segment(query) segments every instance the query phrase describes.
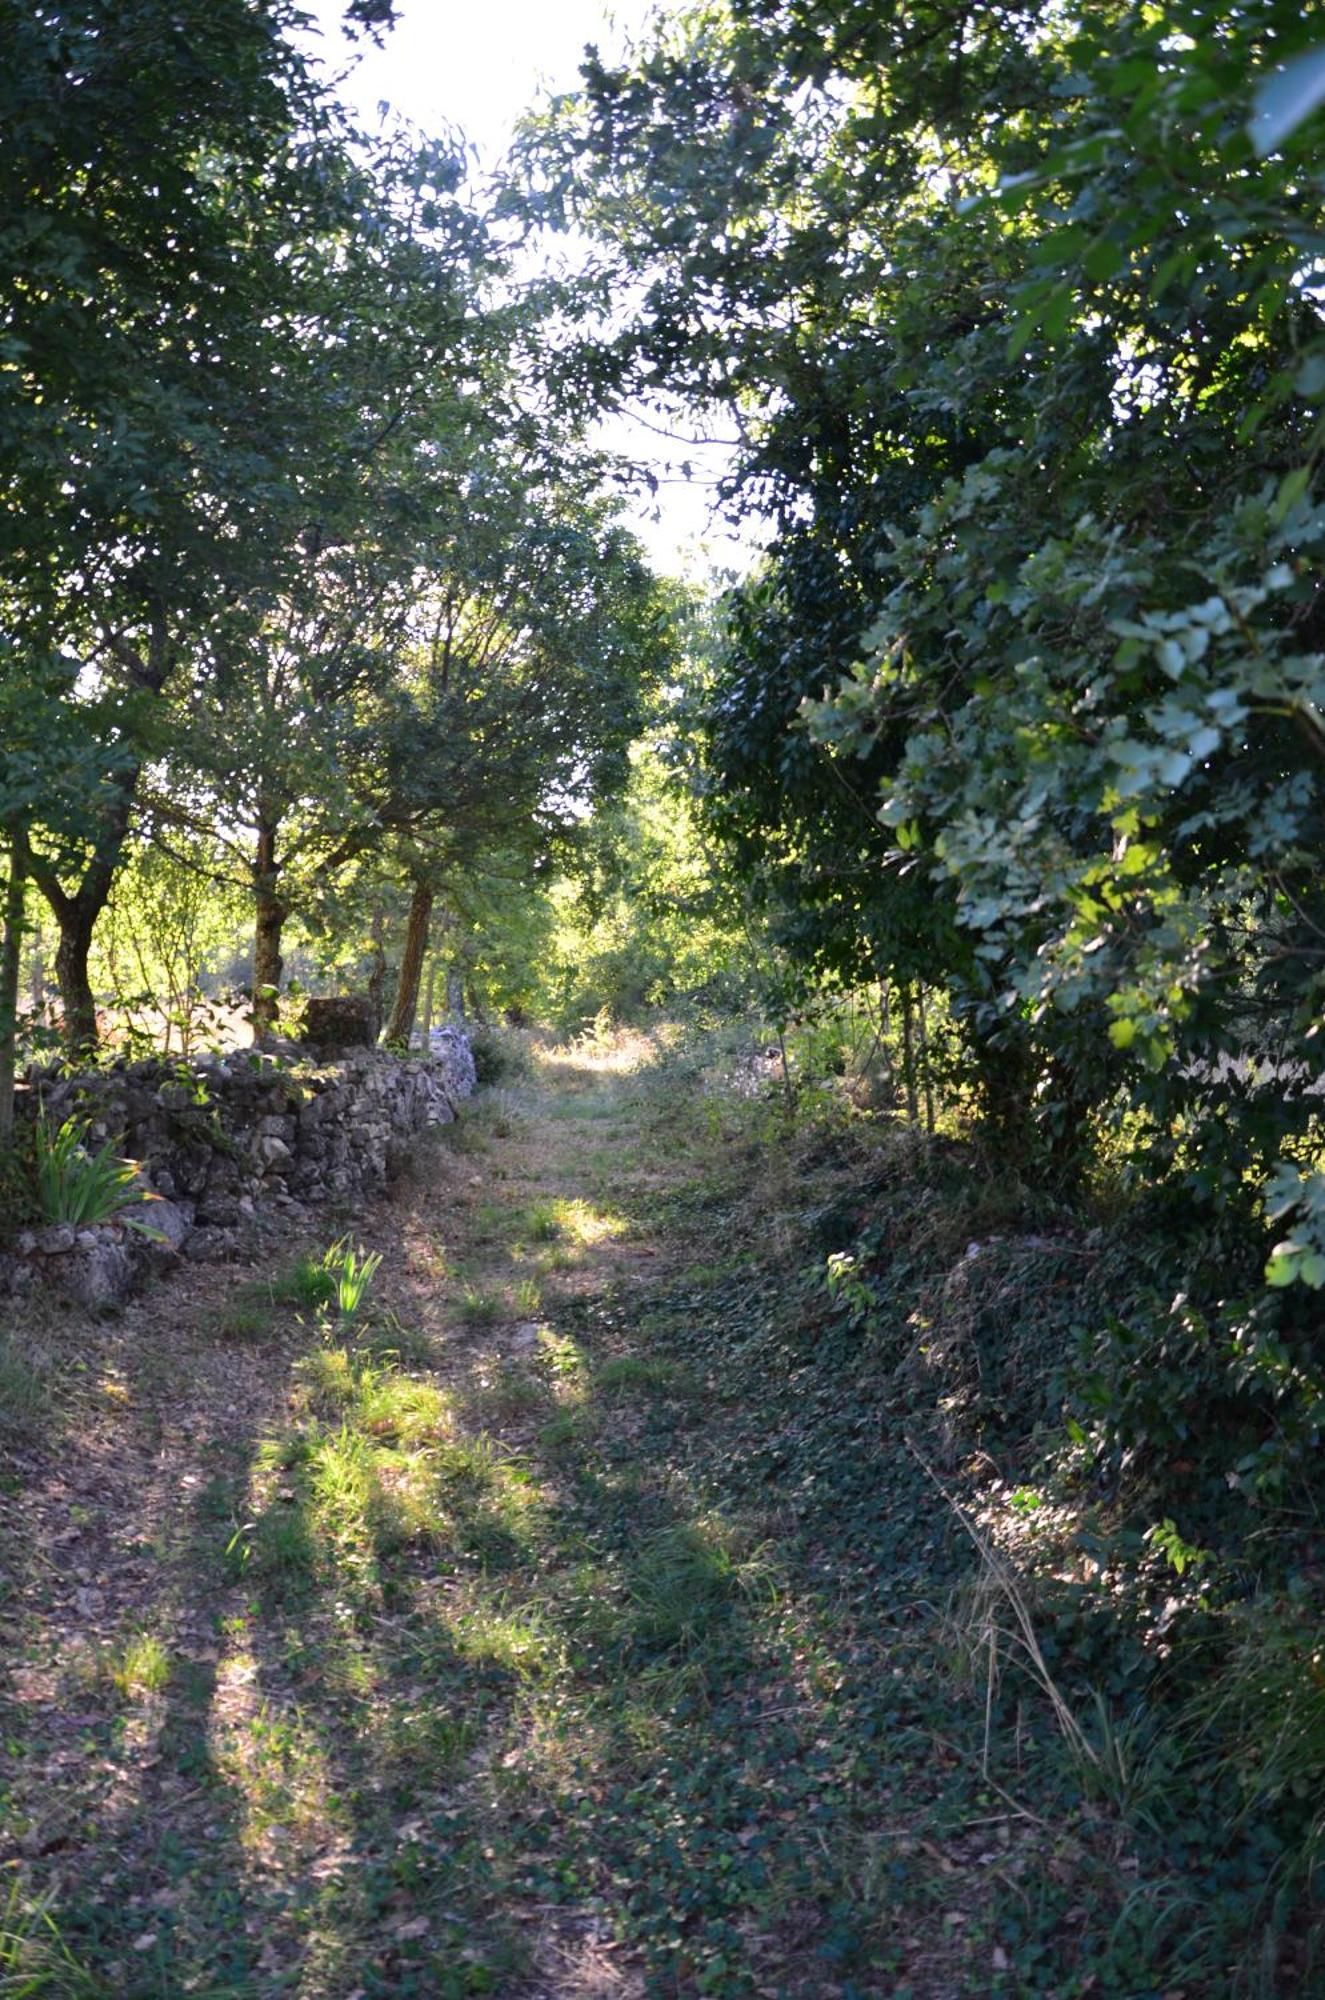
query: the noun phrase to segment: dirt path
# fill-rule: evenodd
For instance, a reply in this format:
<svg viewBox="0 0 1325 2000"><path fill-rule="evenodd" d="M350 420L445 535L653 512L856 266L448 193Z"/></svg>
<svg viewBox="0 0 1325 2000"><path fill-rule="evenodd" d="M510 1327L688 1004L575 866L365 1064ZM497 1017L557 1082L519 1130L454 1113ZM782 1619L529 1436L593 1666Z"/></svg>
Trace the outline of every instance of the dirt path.
<svg viewBox="0 0 1325 2000"><path fill-rule="evenodd" d="M858 1522L819 1502L791 1367L766 1411L751 1396L781 1291L775 1215L750 1217L750 1149L693 1102L659 1115L626 1057L548 1058L534 1078L486 1097L386 1207L353 1228L384 1260L366 1301L349 1319L323 1304L317 1256L263 1272L188 1270L108 1327L46 1329L63 1388L44 1425L6 1454L3 1819L14 1892L8 1970L44 1954L47 1994L297 1996L307 2000L494 1994L517 2000L657 1995L930 1996L1010 1990L979 1930L991 1880L1025 1875L1040 1835L995 1798L973 1827L943 1820L944 1773L961 1759L917 1713L906 1684L912 1577L892 1576ZM823 1446L823 1478L853 1445L835 1432Z"/></svg>

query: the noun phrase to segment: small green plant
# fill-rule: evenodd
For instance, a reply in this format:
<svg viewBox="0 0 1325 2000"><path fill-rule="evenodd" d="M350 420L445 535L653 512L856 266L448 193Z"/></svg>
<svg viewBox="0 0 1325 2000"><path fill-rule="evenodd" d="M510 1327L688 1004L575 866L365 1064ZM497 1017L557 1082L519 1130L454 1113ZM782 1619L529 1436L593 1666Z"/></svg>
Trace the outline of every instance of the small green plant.
<svg viewBox="0 0 1325 2000"><path fill-rule="evenodd" d="M266 1290L273 1303L314 1310L330 1303L335 1293L335 1279L328 1261L331 1255L329 1251L320 1255L315 1252L305 1252L290 1268L272 1278Z"/></svg>
<svg viewBox="0 0 1325 2000"><path fill-rule="evenodd" d="M598 1388L607 1393L629 1393L633 1391L662 1394L683 1392L687 1385L676 1363L650 1356L624 1355L608 1360L597 1371L595 1380Z"/></svg>
<svg viewBox="0 0 1325 2000"><path fill-rule="evenodd" d="M465 1323L475 1329L494 1325L503 1318L505 1311L505 1301L500 1293L492 1291L482 1291L467 1285L460 1301L459 1310Z"/></svg>
<svg viewBox="0 0 1325 2000"><path fill-rule="evenodd" d="M140 1633L133 1636L125 1645L118 1659L111 1664L110 1679L124 1699L133 1699L162 1692L170 1678L170 1659L163 1644L154 1634Z"/></svg>
<svg viewBox="0 0 1325 2000"><path fill-rule="evenodd" d="M267 1337L272 1331L272 1316L270 1306L265 1303L239 1297L219 1309L214 1327L220 1337L240 1342L259 1341Z"/></svg>
<svg viewBox="0 0 1325 2000"><path fill-rule="evenodd" d="M324 1255L323 1264L331 1280L331 1293L342 1321L352 1319L360 1310L382 1260L382 1253L366 1251L362 1245L352 1245L347 1238L341 1238L330 1246Z"/></svg>
<svg viewBox="0 0 1325 2000"><path fill-rule="evenodd" d="M866 1328L877 1309L877 1300L874 1289L861 1272L856 1256L847 1251L836 1251L828 1256L823 1277L824 1288L834 1302L846 1308L850 1325L854 1328Z"/></svg>
<svg viewBox="0 0 1325 2000"><path fill-rule="evenodd" d="M91 2000L95 1990L92 1980L69 1951L52 1916L49 1898L28 1896L20 1877L12 1876L0 1906L0 1996L12 1996L12 2000L38 2000L39 1995L58 2000Z"/></svg>
<svg viewBox="0 0 1325 2000"><path fill-rule="evenodd" d="M0 1337L0 1436L7 1432L13 1435L31 1437L39 1435L48 1411L48 1397L45 1379L9 1337Z"/></svg>
<svg viewBox="0 0 1325 2000"><path fill-rule="evenodd" d="M531 1318L538 1315L542 1307L541 1291L536 1280L532 1278L523 1278L517 1284L514 1294L514 1304L516 1311L526 1318Z"/></svg>
<svg viewBox="0 0 1325 2000"><path fill-rule="evenodd" d="M528 1217L528 1233L531 1241L539 1243L555 1242L562 1238L564 1232L557 1202L550 1200L539 1200L531 1205Z"/></svg>
<svg viewBox="0 0 1325 2000"><path fill-rule="evenodd" d="M137 1166L118 1156L109 1142L94 1152L87 1149L87 1127L70 1117L53 1134L43 1118L39 1118L36 1130L35 1155L37 1200L41 1214L46 1223L88 1228L115 1218L147 1235L157 1233L127 1211L154 1198L137 1185Z"/></svg>
<svg viewBox="0 0 1325 2000"><path fill-rule="evenodd" d="M1185 1541L1171 1517L1166 1517L1146 1531L1145 1540L1161 1553L1178 1576L1182 1576L1188 1567L1197 1569L1207 1560L1208 1552Z"/></svg>

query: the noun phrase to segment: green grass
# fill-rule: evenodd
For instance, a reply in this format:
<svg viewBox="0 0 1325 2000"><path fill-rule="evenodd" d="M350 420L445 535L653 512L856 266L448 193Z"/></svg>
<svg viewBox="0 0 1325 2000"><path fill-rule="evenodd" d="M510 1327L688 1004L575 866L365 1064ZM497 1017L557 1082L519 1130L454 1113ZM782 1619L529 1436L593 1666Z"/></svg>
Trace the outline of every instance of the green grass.
<svg viewBox="0 0 1325 2000"><path fill-rule="evenodd" d="M133 1532L132 1601L52 1730L43 1679L14 1710L0 1783L30 1847L77 1828L78 1870L60 1845L23 1868L23 1951L54 1953L46 1986L0 1985L5 1993L243 1996L474 1995L574 1989L585 1940L638 1991L689 2000L873 2000L874 1994L1235 1993L1284 1876L1277 1847L1251 1839L1249 1798L1214 1773L1202 1798L1191 1741L1153 1701L1145 1642L1122 1654L1084 1589L1083 1545L1056 1534L1048 1489L1010 1452L999 1503L935 1356L902 1365L942 1290L907 1264L919 1241L969 1240L909 1184L864 1200L829 1167L776 1162L793 1260L769 1260L770 1195L689 1106L669 1188L631 1188L601 1160L602 1203L588 1199L576 1126L539 1118L538 1200L486 1198L480 1214L435 1213L470 1289L435 1271L440 1331L417 1337L382 1305L363 1334L335 1325L311 1280L260 1286L262 1309L290 1308L271 1347L264 1432L191 1434L187 1483L117 1492L112 1548ZM1292 1797L1294 1751L1268 1728L1257 1690L1275 1684L1313 1761L1320 1755L1310 1594L1274 1631L1250 1604L1219 1626L1223 1671L1206 1731L1231 1734L1264 1789ZM898 1236L875 1326L856 1327L826 1301L816 1230L842 1208L878 1220L895 1200ZM1037 1679L1011 1597L984 1576L970 1538L905 1440L965 1499L981 1494L1046 1561L1023 1605L1045 1669ZM566 1254L574 1285L516 1278L476 1240ZM604 1247L647 1227L673 1254L615 1276ZM1307 1925L1279 1950L1312 1991ZM1080 1723L1084 1753L1054 1717L1046 1677ZM571 1099L577 1116L625 1100L625 1085ZM40 1913L42 1884L59 1880L58 1940ZM36 1588L24 1644L62 1594ZM1188 1582L1156 1570L1154 1606ZM95 1491L70 1527L102 1526ZM620 1117L623 1165L642 1143ZM142 1463L157 1467L161 1436L147 1430Z"/></svg>
<svg viewBox="0 0 1325 2000"><path fill-rule="evenodd" d="M51 1412L50 1396L46 1375L11 1337L0 1336L0 1437L37 1439L46 1426Z"/></svg>
<svg viewBox="0 0 1325 2000"><path fill-rule="evenodd" d="M155 1634L139 1633L130 1638L109 1664L109 1678L125 1700L137 1700L146 1696L160 1694L167 1686L171 1673L171 1662L166 1648Z"/></svg>
<svg viewBox="0 0 1325 2000"><path fill-rule="evenodd" d="M504 1291L466 1286L458 1302L457 1310L464 1325L474 1331L494 1326L510 1315Z"/></svg>
<svg viewBox="0 0 1325 2000"><path fill-rule="evenodd" d="M257 1299L245 1295L245 1289L217 1309L213 1325L218 1338L243 1343L267 1341L276 1331L280 1322L268 1295Z"/></svg>
<svg viewBox="0 0 1325 2000"><path fill-rule="evenodd" d="M642 1354L617 1356L606 1361L596 1370L594 1379L597 1390L609 1394L633 1394L687 1396L696 1392L690 1375L673 1361L658 1356Z"/></svg>
<svg viewBox="0 0 1325 2000"><path fill-rule="evenodd" d="M263 1288L272 1303L312 1311L330 1303L335 1295L336 1281L323 1253L309 1250L266 1282Z"/></svg>

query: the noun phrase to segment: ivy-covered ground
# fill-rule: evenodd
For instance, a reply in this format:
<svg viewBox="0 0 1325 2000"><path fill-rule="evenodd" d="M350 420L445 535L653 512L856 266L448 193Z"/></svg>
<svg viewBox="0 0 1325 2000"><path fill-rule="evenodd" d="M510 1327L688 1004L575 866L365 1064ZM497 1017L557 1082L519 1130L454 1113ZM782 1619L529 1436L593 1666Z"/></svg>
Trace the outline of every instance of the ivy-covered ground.
<svg viewBox="0 0 1325 2000"><path fill-rule="evenodd" d="M997 1252L997 1187L950 1214L912 1135L833 1119L784 1128L778 1108L640 1042L538 1052L528 1073L486 1094L416 1167L390 1207L330 1227L384 1259L356 1304L352 1257L296 1244L279 1270L188 1270L112 1322L29 1325L6 1351L2 1995L375 1997L737 1996L1200 1995L1311 1990L1290 1949L1253 1964L1274 1855L1182 1777L1164 1736L1122 1722L1129 1664L1066 1569L1043 1617L1014 1568L1016 1521L1053 1541L1043 1493L1004 1493L1013 1542L997 1540L963 1372L941 1364L912 1267L964 1266L963 1236ZM886 1370L874 1331L881 1302L841 1246L872 1241L876 1269L890 1228L895 1311ZM1098 1705L1063 1694L1063 1659L1089 1672ZM1013 1265L991 1297L1019 1311Z"/></svg>

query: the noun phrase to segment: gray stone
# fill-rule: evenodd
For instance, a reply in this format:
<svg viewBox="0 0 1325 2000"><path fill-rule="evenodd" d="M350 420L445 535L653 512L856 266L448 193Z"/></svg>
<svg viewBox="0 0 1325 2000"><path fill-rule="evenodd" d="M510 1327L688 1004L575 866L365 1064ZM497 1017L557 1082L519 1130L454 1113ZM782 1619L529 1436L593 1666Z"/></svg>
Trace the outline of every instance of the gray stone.
<svg viewBox="0 0 1325 2000"><path fill-rule="evenodd" d="M173 1068L158 1060L75 1079L41 1075L20 1115L33 1116L38 1099L55 1124L68 1115L90 1118L144 1164L137 1183L146 1197L134 1216L152 1236L117 1223L79 1233L66 1224L26 1231L0 1264L0 1291L14 1291L39 1280L95 1306L124 1297L136 1278L183 1253L202 1260L233 1257L236 1247L301 1215L303 1204L334 1199L348 1203L382 1190L404 1163L416 1135L454 1116L455 1101L472 1087L472 1066L463 1037L449 1028L431 1054L403 1060L366 1045L348 1050L332 1064L311 1067L304 1051L297 1069L281 1070L266 1053L195 1065L210 1094L204 1117L194 1117L195 1099ZM169 1093L184 1093L179 1115L162 1116L162 1100Z"/></svg>
<svg viewBox="0 0 1325 2000"><path fill-rule="evenodd" d="M59 1294L75 1303L92 1308L118 1303L130 1295L134 1279L133 1263L123 1240L105 1231L85 1232L90 1241L80 1240L75 1252L61 1259L57 1268L56 1287Z"/></svg>
<svg viewBox="0 0 1325 2000"><path fill-rule="evenodd" d="M198 1262L219 1261L232 1255L235 1247L235 1231L216 1227L202 1227L193 1229L183 1245L183 1253L189 1260Z"/></svg>

